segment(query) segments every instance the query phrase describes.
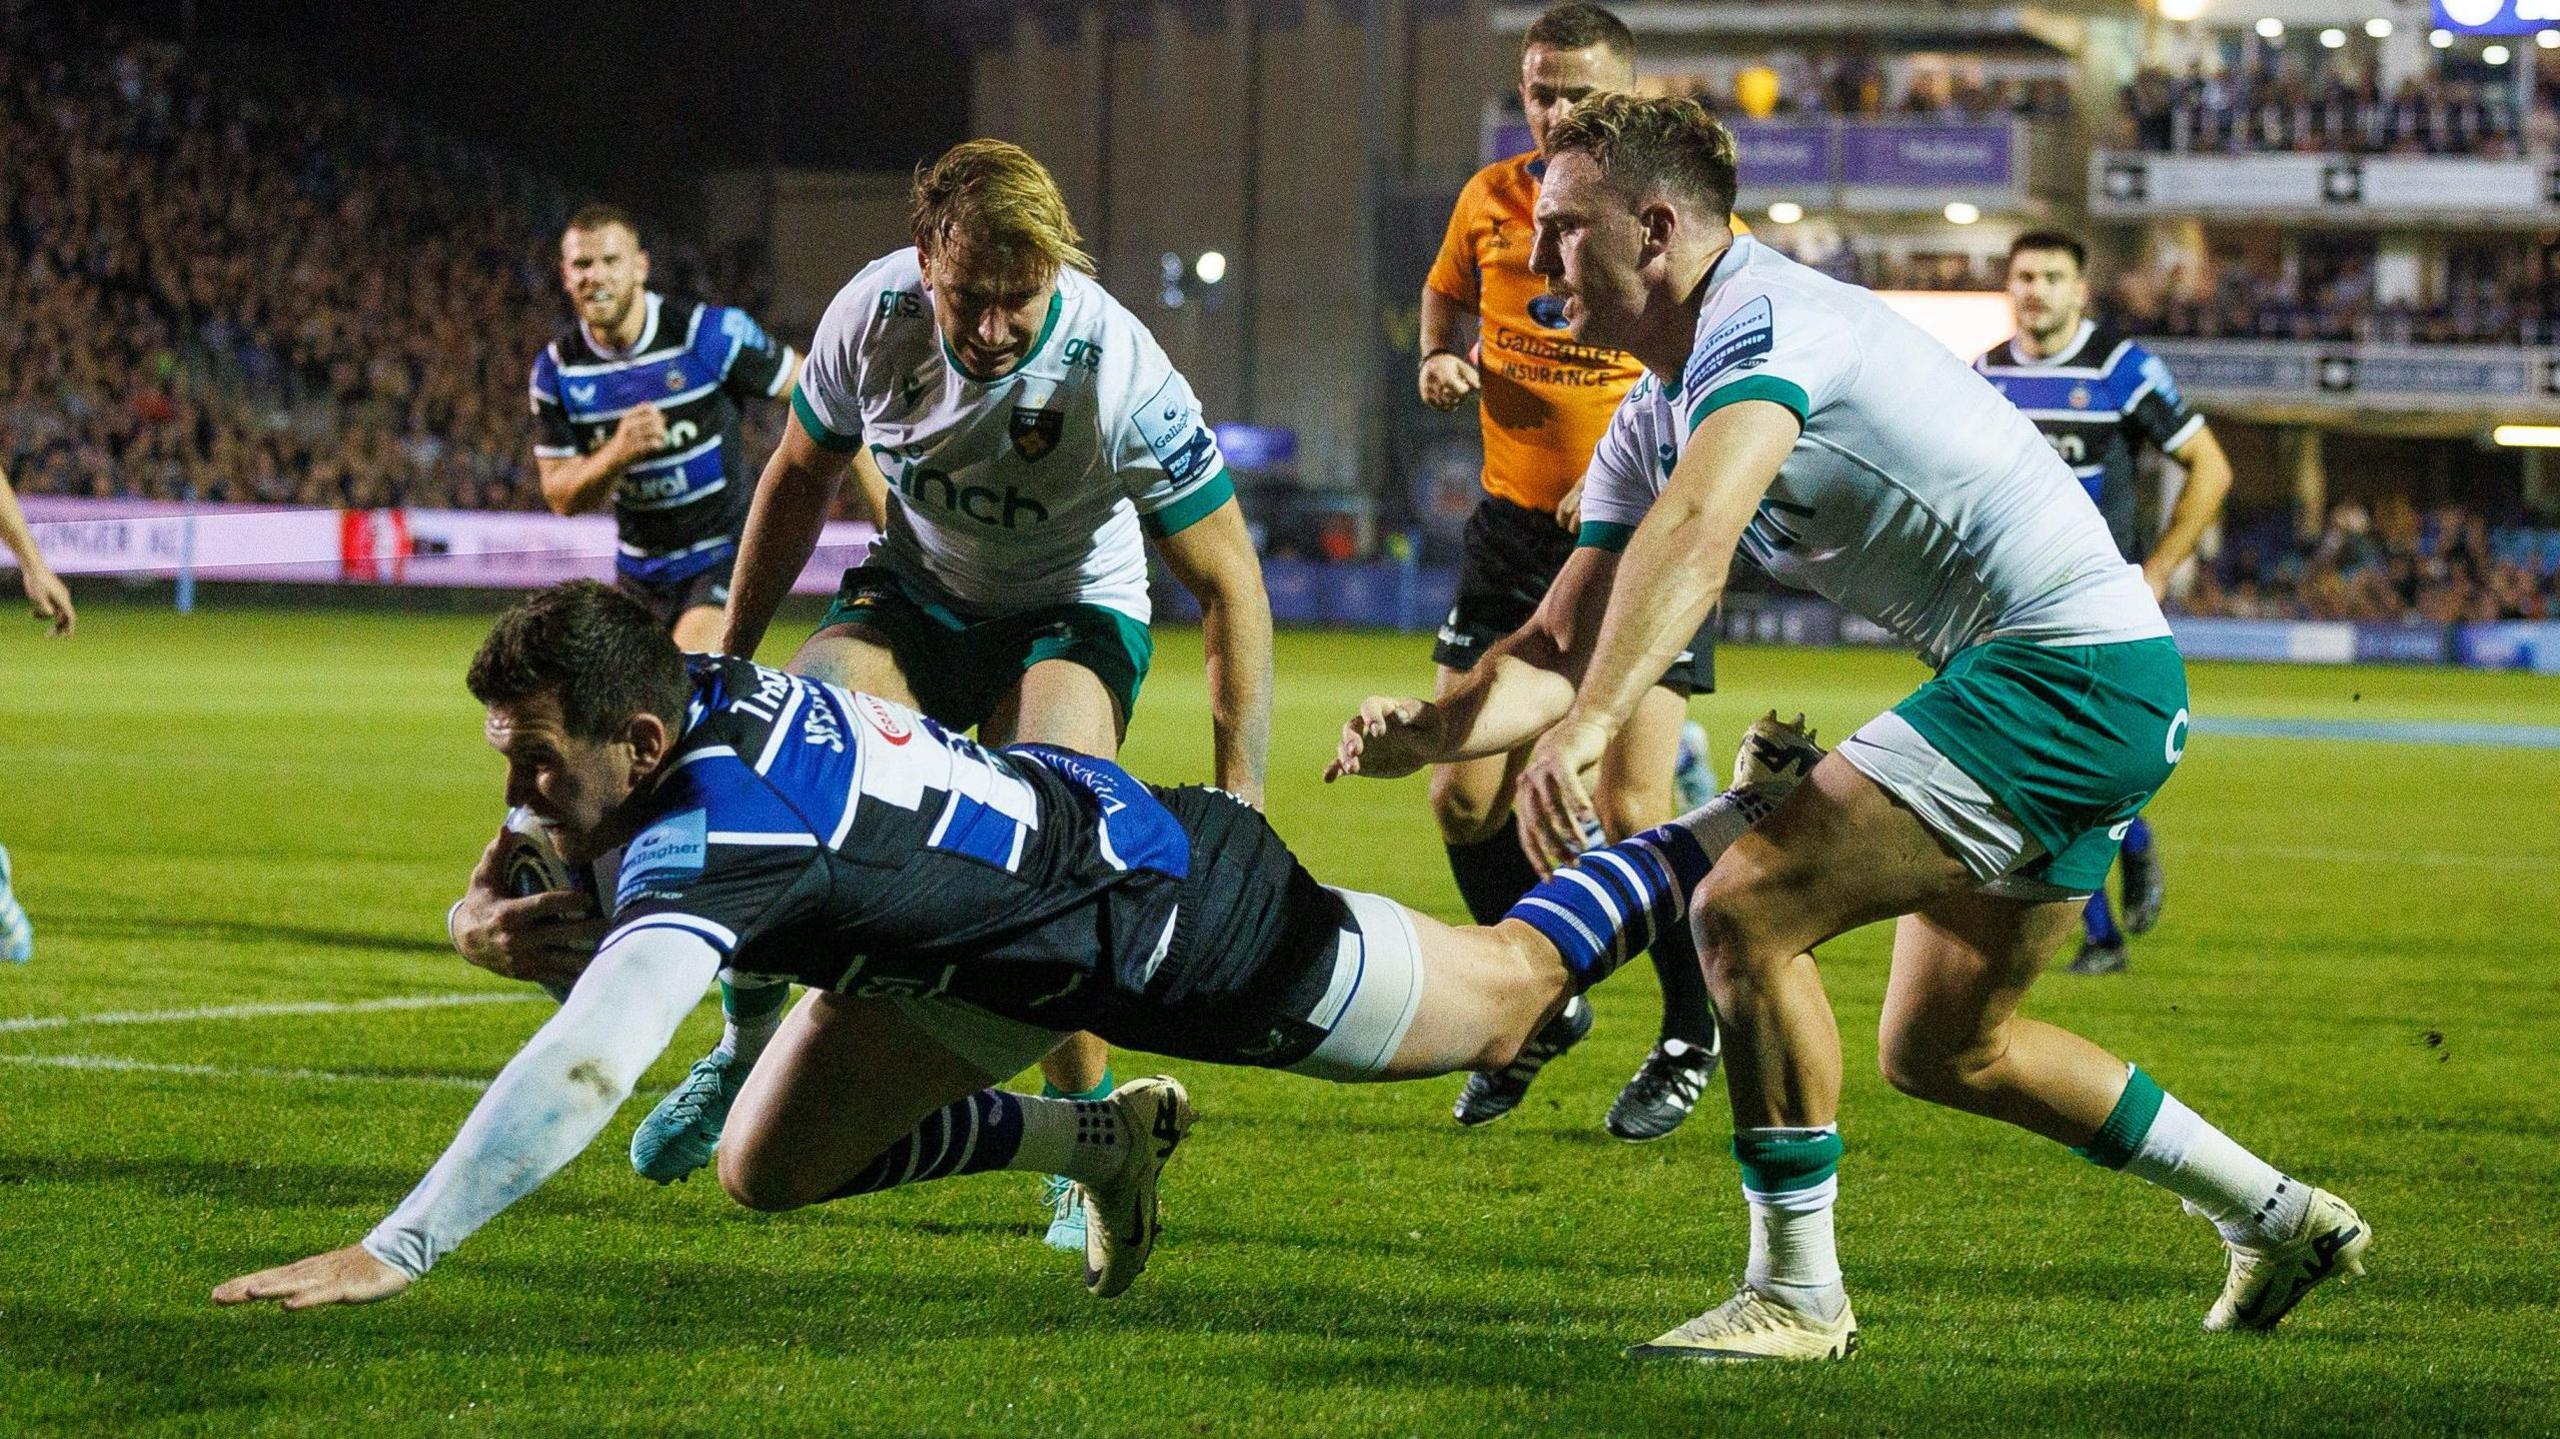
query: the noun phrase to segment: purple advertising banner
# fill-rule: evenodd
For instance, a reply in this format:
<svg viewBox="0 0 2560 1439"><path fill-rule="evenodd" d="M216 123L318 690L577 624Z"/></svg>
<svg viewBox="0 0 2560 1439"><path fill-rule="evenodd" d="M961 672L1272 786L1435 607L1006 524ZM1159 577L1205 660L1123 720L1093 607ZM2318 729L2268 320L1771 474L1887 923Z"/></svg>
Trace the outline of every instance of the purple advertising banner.
<svg viewBox="0 0 2560 1439"><path fill-rule="evenodd" d="M2004 124L1962 125L1879 124L1842 126L1841 182L1851 185L1936 186L2008 186L2012 181L2012 128Z"/></svg>
<svg viewBox="0 0 2560 1439"><path fill-rule="evenodd" d="M1830 185L1833 181L1837 139L1836 127L1829 124L1740 122L1730 126L1736 138L1738 168L1745 187Z"/></svg>

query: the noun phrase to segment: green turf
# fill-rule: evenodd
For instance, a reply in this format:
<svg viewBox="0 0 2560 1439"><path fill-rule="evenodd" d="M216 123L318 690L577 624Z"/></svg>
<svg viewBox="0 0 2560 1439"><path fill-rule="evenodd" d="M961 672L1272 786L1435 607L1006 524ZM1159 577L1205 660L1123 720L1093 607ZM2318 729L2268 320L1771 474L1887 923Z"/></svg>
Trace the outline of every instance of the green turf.
<svg viewBox="0 0 2560 1439"><path fill-rule="evenodd" d="M1650 1037L1650 982L1636 974L1600 992L1601 1029L1500 1126L1461 1134L1445 1116L1456 1080L1358 1089L1180 1064L1204 1117L1167 1183L1168 1238L1139 1289L1101 1304L1036 1240L1033 1178L978 1177L770 1219L735 1209L707 1182L659 1191L626 1171L631 1106L590 1154L391 1304L302 1315L212 1309L205 1291L228 1275L352 1241L406 1190L546 1004L0 1031L0 1055L89 1055L227 1070L225 1075L0 1066L0 1433L1417 1434L2550 1432L2560 1421L2560 969L2560 752L2198 737L2157 807L2174 898L2126 977L2046 980L2033 1007L2122 1051L2249 1144L2355 1199L2378 1229L2370 1284L2322 1291L2271 1340L2198 1333L2221 1269L2212 1234L2166 1198L2027 1137L1891 1095L1873 1073L1883 935L1852 935L1823 955L1849 1050L1841 1236L1867 1343L1854 1364L1782 1371L1629 1367L1617 1353L1716 1300L1742 1264L1743 1224L1723 1123L1711 1117L1650 1148L1608 1141L1597 1120ZM0 970L0 1017L505 990L442 950L440 916L497 815L499 774L458 677L483 621L376 614L168 613L96 605L73 644L0 636L0 826L41 931L36 964ZM1282 642L1271 810L1319 875L1457 913L1417 782L1317 786L1333 725L1362 693L1425 682L1421 639L1292 634ZM2197 667L2205 714L2560 723L2560 680L2408 670ZM1726 693L1697 705L1723 747L1758 707L1804 708L1835 737L1915 683L1917 664L1889 654L1738 649L1720 657ZM1128 758L1151 778L1205 778L1209 743L1195 636L1167 634ZM714 1032L706 1007L649 1081L668 1084Z"/></svg>

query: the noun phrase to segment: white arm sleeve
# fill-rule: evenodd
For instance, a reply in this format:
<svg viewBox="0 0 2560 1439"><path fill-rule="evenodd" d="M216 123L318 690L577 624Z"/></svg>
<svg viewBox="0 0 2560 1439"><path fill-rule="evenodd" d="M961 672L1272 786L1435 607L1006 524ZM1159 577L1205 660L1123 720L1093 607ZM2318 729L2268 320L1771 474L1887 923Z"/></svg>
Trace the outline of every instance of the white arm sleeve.
<svg viewBox="0 0 2560 1439"><path fill-rule="evenodd" d="M722 959L709 942L676 928L655 926L628 933L599 954L561 1008L503 1069L470 1114L452 1145L399 1206L361 1242L365 1251L414 1279L521 1196L540 1186L591 1142L715 979Z"/></svg>

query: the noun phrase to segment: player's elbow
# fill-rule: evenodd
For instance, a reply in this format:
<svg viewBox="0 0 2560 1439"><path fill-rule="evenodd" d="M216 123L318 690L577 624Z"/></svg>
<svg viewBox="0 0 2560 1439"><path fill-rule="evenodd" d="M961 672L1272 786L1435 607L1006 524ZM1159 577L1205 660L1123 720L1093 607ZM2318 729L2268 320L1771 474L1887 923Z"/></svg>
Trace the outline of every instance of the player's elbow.
<svg viewBox="0 0 2560 1439"><path fill-rule="evenodd" d="M541 487L542 496L547 508L554 514L566 517L580 513L583 507L579 504L577 491L574 486L545 480Z"/></svg>

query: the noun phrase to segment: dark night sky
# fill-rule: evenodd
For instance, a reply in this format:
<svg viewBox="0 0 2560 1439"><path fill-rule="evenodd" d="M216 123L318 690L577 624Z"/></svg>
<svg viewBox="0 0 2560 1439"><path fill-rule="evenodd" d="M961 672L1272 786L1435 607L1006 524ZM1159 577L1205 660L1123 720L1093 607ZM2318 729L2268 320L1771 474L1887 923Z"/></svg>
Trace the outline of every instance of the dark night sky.
<svg viewBox="0 0 2560 1439"><path fill-rule="evenodd" d="M609 197L672 217L687 217L692 177L709 170L759 164L902 171L968 134L968 58L941 16L958 9L921 0L695 0L584 0L570 4L499 3L495 0L193 0L199 35L209 41L245 40L283 48L336 75L341 82L425 114L455 133L490 144ZM177 36L184 0L110 0L90 8L165 37Z"/></svg>

